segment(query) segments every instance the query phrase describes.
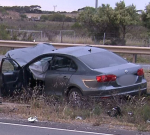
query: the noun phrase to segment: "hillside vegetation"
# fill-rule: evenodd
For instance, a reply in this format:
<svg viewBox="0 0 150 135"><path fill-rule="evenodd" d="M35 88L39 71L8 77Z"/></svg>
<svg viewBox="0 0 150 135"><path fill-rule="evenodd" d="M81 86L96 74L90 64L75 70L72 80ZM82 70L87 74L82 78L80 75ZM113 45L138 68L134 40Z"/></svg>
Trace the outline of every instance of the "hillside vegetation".
<svg viewBox="0 0 150 135"><path fill-rule="evenodd" d="M41 7L37 5L27 6L21 7L17 6L11 7L0 7L0 27L6 27L8 30L4 29L8 35L9 36L5 36L5 39L20 40L32 41L34 39L42 41L59 42L84 43L88 43L85 41L88 41L90 45L91 43L98 44L124 45L149 46L150 39L149 35L150 23L150 3L146 6L144 11L140 10L140 11L133 5L126 6L125 1L121 1L116 4L115 8L113 8L108 4L103 4L96 9L92 7L86 7L79 11L74 11L70 13L65 12L42 11L40 9ZM40 31L38 32L29 32L29 30ZM31 18L31 16L35 15L36 14L39 16ZM16 30L27 30L23 32L21 31L13 31ZM81 39L86 39L82 41Z"/></svg>

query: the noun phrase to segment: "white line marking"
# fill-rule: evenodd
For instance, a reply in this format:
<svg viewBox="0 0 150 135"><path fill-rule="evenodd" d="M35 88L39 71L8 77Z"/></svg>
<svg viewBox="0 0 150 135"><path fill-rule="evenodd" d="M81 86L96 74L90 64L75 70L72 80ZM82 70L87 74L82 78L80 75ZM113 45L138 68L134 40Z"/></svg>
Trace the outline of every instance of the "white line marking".
<svg viewBox="0 0 150 135"><path fill-rule="evenodd" d="M75 130L61 129L57 128L43 127L38 126L26 125L19 124L9 123L0 122L0 124L5 125L17 126L24 127L34 128L45 129L53 130L62 131L71 132L82 133L87 134L100 135L114 135L112 134L99 133L93 132L79 131Z"/></svg>

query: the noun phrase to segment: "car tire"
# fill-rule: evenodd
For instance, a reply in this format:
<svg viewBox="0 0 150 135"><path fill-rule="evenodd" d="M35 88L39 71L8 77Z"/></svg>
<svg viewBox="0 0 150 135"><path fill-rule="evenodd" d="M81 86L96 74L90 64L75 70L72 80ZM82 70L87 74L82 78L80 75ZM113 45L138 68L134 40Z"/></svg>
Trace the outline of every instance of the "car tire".
<svg viewBox="0 0 150 135"><path fill-rule="evenodd" d="M78 91L80 90L76 88L72 88L69 93L68 96L69 104L74 107L81 107L82 105L82 95L80 91Z"/></svg>

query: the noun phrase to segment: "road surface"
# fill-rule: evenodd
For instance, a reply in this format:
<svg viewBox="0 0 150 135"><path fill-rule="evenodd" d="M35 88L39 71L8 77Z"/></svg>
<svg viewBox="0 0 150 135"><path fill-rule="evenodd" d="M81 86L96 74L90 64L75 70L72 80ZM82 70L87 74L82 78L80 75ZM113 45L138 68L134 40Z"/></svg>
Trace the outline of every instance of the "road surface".
<svg viewBox="0 0 150 135"><path fill-rule="evenodd" d="M0 121L0 135L87 135L85 134L92 135L111 135L113 134L97 133L93 132L79 131L73 130L61 129L57 128L43 127L38 126L24 125L19 124L5 123L1 123Z"/></svg>
<svg viewBox="0 0 150 135"><path fill-rule="evenodd" d="M134 131L124 130L120 128L116 129L110 129L107 127L96 126L92 126L88 124L80 124L82 123L77 124L73 125L75 124L60 123L50 122L40 122L30 123L24 120L25 121L17 120L19 121L13 120L7 120L9 119L3 120L5 119L0 119L0 135L150 135L150 133L146 132L142 132Z"/></svg>

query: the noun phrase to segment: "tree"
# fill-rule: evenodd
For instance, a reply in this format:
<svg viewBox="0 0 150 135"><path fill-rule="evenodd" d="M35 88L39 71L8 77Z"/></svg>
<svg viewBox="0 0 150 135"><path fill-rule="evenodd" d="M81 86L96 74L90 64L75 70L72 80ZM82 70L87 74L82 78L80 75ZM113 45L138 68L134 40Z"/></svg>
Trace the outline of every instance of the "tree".
<svg viewBox="0 0 150 135"><path fill-rule="evenodd" d="M85 26L90 33L93 33L97 40L99 40L99 38L103 36L103 33L114 33L115 37L119 39L119 40L115 42L121 42L118 44L125 44L125 41L126 27L130 25L134 25L138 23L140 19L138 14L134 5L126 6L123 0L122 2L116 3L116 4L115 10L107 4L108 5L101 4L103 5L96 9L90 7L86 7L81 13L78 18L82 25ZM114 39L112 37L112 43Z"/></svg>
<svg viewBox="0 0 150 135"><path fill-rule="evenodd" d="M141 18L143 22L143 25L149 29L150 29L150 3L145 7L145 11L142 12Z"/></svg>
<svg viewBox="0 0 150 135"><path fill-rule="evenodd" d="M48 21L50 16L51 15L42 15L40 18L41 21Z"/></svg>
<svg viewBox="0 0 150 135"><path fill-rule="evenodd" d="M99 41L105 32L106 33L116 33L116 36L120 37L119 36L119 27L115 24L114 15L114 11L111 6L107 4L107 5L102 4L102 6L96 9L91 7L87 7L80 13L78 18L82 25L94 36L97 41Z"/></svg>
<svg viewBox="0 0 150 135"><path fill-rule="evenodd" d="M86 7L84 11L80 13L78 19L84 27L88 29L90 32L94 32L95 30L95 23L93 19L93 17L96 12L96 10L94 8L90 7Z"/></svg>
<svg viewBox="0 0 150 135"><path fill-rule="evenodd" d="M28 17L24 14L20 14L21 20L23 20L27 18Z"/></svg>
<svg viewBox="0 0 150 135"><path fill-rule="evenodd" d="M0 7L0 13L3 15L7 15L8 14L6 9L2 7Z"/></svg>
<svg viewBox="0 0 150 135"><path fill-rule="evenodd" d="M115 11L115 15L114 17L117 25L118 24L120 27L120 32L121 30L123 40L125 39L126 29L126 27L130 25L134 25L138 23L140 19L139 20L139 16L138 14L135 6L133 5L127 6L127 8L124 2L125 1L120 1L122 2L116 3Z"/></svg>

